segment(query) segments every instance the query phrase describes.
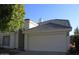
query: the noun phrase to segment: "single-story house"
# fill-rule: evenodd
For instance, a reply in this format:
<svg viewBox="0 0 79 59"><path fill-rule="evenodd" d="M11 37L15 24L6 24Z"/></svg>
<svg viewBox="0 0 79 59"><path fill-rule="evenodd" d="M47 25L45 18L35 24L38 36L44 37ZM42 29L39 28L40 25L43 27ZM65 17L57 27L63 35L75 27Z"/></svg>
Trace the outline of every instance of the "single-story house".
<svg viewBox="0 0 79 59"><path fill-rule="evenodd" d="M69 33L71 30L72 29L70 24L68 20L63 20L65 19L61 20L63 19L55 19L42 22L41 22L38 24L34 22L29 19L26 19L25 22L24 29L26 30L23 31L19 30L19 31L8 33L10 34L6 33L0 33L0 45L1 47L10 48L16 48L23 49L27 51L50 51L63 52L67 52L67 51L69 48L70 38L69 37Z"/></svg>

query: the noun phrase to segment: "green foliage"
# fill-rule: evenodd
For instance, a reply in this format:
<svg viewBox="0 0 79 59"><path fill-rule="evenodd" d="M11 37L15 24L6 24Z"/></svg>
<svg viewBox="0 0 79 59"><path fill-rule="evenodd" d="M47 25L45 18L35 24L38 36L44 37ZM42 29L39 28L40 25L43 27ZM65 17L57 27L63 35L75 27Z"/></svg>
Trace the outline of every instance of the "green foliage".
<svg viewBox="0 0 79 59"><path fill-rule="evenodd" d="M78 26L74 31L74 35L71 35L70 38L70 42L72 45L75 45L75 48L71 47L70 51L74 53L77 52L79 52L79 31ZM74 44L74 43L75 43L76 44Z"/></svg>
<svg viewBox="0 0 79 59"><path fill-rule="evenodd" d="M24 5L20 4L1 4L0 7L0 31L6 32L4 31L8 32L15 31L19 30L23 25L24 23L24 13L25 15L24 9Z"/></svg>
<svg viewBox="0 0 79 59"><path fill-rule="evenodd" d="M79 31L78 26L74 31L74 35L79 35Z"/></svg>
<svg viewBox="0 0 79 59"><path fill-rule="evenodd" d="M71 35L70 38L71 38L71 42L75 42L79 39L79 35Z"/></svg>

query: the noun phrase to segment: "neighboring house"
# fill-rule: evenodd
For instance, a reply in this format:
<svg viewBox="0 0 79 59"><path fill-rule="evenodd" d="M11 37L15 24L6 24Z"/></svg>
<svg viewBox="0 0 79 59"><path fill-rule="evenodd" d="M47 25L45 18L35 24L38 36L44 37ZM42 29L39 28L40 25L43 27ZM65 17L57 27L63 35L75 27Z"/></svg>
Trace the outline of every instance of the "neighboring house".
<svg viewBox="0 0 79 59"><path fill-rule="evenodd" d="M10 35L9 35L5 33L0 33L0 44L2 47L11 48L19 48L23 49L27 51L50 51L63 52L67 52L67 51L69 48L69 41L70 41L69 37L69 33L71 30L72 29L68 20L64 20L58 19L50 20L43 22L42 22L38 24L35 23L28 19L27 20L26 18L24 27L25 31L18 30L20 31L10 33Z"/></svg>

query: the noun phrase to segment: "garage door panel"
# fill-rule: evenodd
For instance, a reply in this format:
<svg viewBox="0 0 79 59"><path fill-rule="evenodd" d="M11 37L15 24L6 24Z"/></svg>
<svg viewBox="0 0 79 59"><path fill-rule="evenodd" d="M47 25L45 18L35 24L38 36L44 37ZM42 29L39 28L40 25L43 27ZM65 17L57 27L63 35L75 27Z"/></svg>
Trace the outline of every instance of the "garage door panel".
<svg viewBox="0 0 79 59"><path fill-rule="evenodd" d="M64 38L63 40L64 36L62 38L62 35L39 35L41 36L37 35L29 35L29 48L30 50L41 51L61 51L65 50L65 46L64 48L65 42L64 44L65 39Z"/></svg>

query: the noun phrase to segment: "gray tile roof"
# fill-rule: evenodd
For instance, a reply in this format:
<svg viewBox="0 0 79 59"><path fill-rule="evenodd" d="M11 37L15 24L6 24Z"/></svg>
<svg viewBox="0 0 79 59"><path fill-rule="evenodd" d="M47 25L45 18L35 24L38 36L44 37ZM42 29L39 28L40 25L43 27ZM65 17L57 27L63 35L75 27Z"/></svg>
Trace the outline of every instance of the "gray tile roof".
<svg viewBox="0 0 79 59"><path fill-rule="evenodd" d="M50 19L52 20L45 21L40 23L40 25L48 23L53 23L65 26L70 27L71 27L69 20L61 19Z"/></svg>
<svg viewBox="0 0 79 59"><path fill-rule="evenodd" d="M40 25L36 27L29 29L32 30L37 30L50 29L60 29L71 28L70 24L68 20L60 20L54 19L56 20L50 20L40 23Z"/></svg>

